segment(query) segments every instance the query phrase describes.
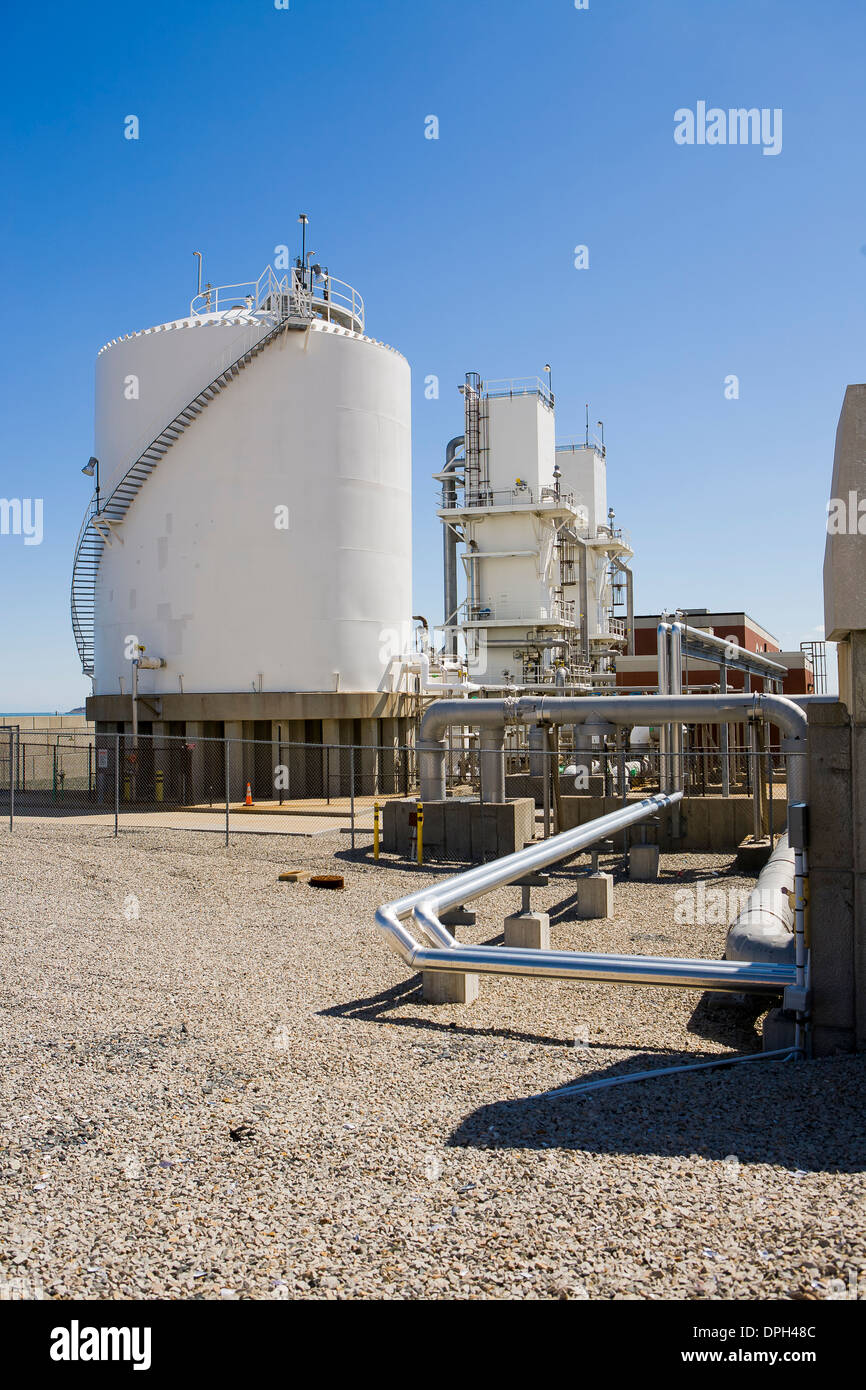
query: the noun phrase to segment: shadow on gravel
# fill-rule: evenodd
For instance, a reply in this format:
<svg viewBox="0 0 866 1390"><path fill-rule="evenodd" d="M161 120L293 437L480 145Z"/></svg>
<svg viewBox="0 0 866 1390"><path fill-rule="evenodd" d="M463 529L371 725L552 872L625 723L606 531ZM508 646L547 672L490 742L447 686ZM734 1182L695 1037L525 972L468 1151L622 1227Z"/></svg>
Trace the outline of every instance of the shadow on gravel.
<svg viewBox="0 0 866 1390"><path fill-rule="evenodd" d="M767 996L743 996L737 997L718 992L707 992L702 995L687 1024L687 1030L694 1035L723 1044L738 1052L758 1052L762 1045L762 1038L757 1026L758 1020L779 1002L777 997Z"/></svg>
<svg viewBox="0 0 866 1390"><path fill-rule="evenodd" d="M558 1048L573 1046L574 1041L573 1033L568 1036L541 1035L507 1028L487 1027L475 1027L418 1016L394 1015L393 1010L413 1002L421 1003L421 975L417 974L407 981L372 996L353 1000L319 1011L318 1017L331 1017L346 1020L358 1020L429 1033L480 1039L485 1038L496 1038ZM669 1055L666 1049L659 1048L658 1052L665 1057ZM633 1047L624 1047L623 1050L633 1051Z"/></svg>
<svg viewBox="0 0 866 1390"><path fill-rule="evenodd" d="M789 1169L796 1179L812 1172L852 1173L866 1170L866 1067L855 1072L856 1058L841 1058L817 1062L764 1062L635 1082L578 1097L557 1097L551 1093L492 1103L471 1112L446 1142L449 1147L538 1150L560 1149L602 1154L654 1155L774 1165ZM661 1060L645 1052L609 1067L584 1072L574 1081L594 1081L677 1064L691 1064L703 1059L692 1053L668 1054ZM836 1065L852 1071L848 1086L828 1073Z"/></svg>

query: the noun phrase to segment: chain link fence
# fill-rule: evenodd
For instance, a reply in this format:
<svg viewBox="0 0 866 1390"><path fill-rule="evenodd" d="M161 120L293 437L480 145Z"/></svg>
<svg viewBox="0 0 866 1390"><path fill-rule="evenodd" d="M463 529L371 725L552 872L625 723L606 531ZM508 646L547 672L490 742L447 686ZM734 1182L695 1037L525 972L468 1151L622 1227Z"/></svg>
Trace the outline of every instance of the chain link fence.
<svg viewBox="0 0 866 1390"><path fill-rule="evenodd" d="M59 819L112 827L115 833L140 828L201 830L225 835L247 832L305 835L335 831L347 832L354 847L357 836L372 835L375 803L419 796L418 754L413 746L345 745L162 735L9 728L0 730L0 805L12 830L16 818L43 822ZM743 726L731 726L727 747L718 744L718 729L688 728L681 752L662 754L651 740L632 745L620 738L587 750L576 748L565 730L541 746L530 747L513 732L508 735L504 754L505 796L533 798L538 810L539 833L550 833L560 822L562 797L585 796L625 799L659 790L663 762L668 766L667 785L678 768L686 798L734 797L751 801L754 833L779 834L785 825L786 753L752 734L743 742ZM455 729L448 736L445 756L447 797L486 799L477 735Z"/></svg>

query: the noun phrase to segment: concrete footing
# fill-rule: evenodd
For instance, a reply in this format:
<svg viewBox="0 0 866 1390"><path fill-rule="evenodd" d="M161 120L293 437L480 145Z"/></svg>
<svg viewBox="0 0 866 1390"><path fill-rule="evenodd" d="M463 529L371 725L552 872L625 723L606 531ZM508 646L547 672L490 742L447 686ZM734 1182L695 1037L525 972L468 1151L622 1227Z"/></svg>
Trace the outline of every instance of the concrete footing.
<svg viewBox="0 0 866 1390"><path fill-rule="evenodd" d="M632 881L648 881L657 879L659 875L659 846L652 844L638 844L630 846L629 853L629 876Z"/></svg>
<svg viewBox="0 0 866 1390"><path fill-rule="evenodd" d="M477 913L473 910L460 905L447 910L440 914L439 919L447 928L475 924L477 919Z"/></svg>
<svg viewBox="0 0 866 1390"><path fill-rule="evenodd" d="M550 922L548 913L529 911L511 915L504 919L504 946L535 949L550 949Z"/></svg>
<svg viewBox="0 0 866 1390"><path fill-rule="evenodd" d="M613 914L613 876L607 873L597 872L581 878L577 881L577 904L572 915L579 920L611 918Z"/></svg>
<svg viewBox="0 0 866 1390"><path fill-rule="evenodd" d="M474 1003L478 996L479 986L479 974L448 971L422 971L422 996L425 1002L440 1004L452 1003L465 1004Z"/></svg>

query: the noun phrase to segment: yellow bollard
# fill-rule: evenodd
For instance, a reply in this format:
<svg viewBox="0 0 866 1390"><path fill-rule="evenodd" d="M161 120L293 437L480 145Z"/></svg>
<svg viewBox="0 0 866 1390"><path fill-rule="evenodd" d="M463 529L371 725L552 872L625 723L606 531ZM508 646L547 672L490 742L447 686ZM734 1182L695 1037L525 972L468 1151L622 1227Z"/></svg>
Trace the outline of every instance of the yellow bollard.
<svg viewBox="0 0 866 1390"><path fill-rule="evenodd" d="M374 856L374 860L379 860L380 838L380 810L378 800L374 804L373 850Z"/></svg>
<svg viewBox="0 0 866 1390"><path fill-rule="evenodd" d="M124 800L128 802L130 799L130 780L128 777L124 779Z"/></svg>
<svg viewBox="0 0 866 1390"><path fill-rule="evenodd" d="M163 802L163 771L157 768L155 775L155 794L157 802Z"/></svg>
<svg viewBox="0 0 866 1390"><path fill-rule="evenodd" d="M417 849L417 862L420 866L423 862L423 804L419 801L416 806L417 822L417 835L416 839Z"/></svg>

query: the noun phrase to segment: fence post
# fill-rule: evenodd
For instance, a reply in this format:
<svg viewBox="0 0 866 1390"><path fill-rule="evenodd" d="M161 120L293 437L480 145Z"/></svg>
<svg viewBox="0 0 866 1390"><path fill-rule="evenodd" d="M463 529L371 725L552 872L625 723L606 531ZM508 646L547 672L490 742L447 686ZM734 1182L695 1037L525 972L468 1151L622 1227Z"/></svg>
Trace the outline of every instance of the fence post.
<svg viewBox="0 0 866 1390"><path fill-rule="evenodd" d="M229 744L228 739L224 739L225 745L225 758L223 759L225 764L225 844L228 849L228 754Z"/></svg>
<svg viewBox="0 0 866 1390"><path fill-rule="evenodd" d="M350 745L350 803L351 849L355 850L355 747Z"/></svg>
<svg viewBox="0 0 866 1390"><path fill-rule="evenodd" d="M13 770L13 751L15 734L11 727L9 733L9 776L10 798L9 828L12 833L14 822L14 784L15 780Z"/></svg>
<svg viewBox="0 0 866 1390"><path fill-rule="evenodd" d="M115 733L115 789L114 820L115 838L118 834L119 804L120 778L120 763L119 759L120 751L120 733Z"/></svg>

